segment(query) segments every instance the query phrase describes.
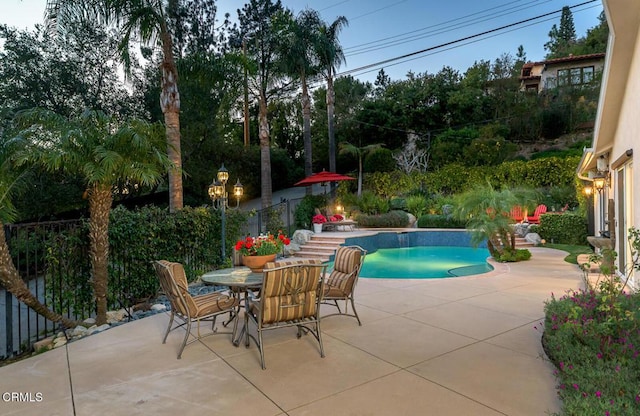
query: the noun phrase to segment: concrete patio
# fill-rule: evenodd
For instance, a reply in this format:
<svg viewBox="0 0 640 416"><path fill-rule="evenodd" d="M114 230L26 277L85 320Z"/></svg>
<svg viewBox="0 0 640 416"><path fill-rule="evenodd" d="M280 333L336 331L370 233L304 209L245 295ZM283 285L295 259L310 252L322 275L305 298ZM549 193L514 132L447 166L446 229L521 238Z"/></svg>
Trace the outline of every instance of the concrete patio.
<svg viewBox="0 0 640 416"><path fill-rule="evenodd" d="M354 318L330 317L322 321L326 357L322 359L312 336L295 337L295 329L276 330L265 335L266 370L261 370L257 346L234 348L228 335L215 335L186 347L182 360L175 358L183 334L175 330L164 345L160 342L169 317L165 313L122 325L34 357L0 368L0 414L5 415L232 415L543 415L560 409L552 366L544 357L539 338L544 302L553 293L559 296L581 284L579 267L563 262L565 252L533 247L531 261L497 266L493 272L479 276L426 280L360 279L356 297L363 324L360 328ZM6 400L12 391L32 400L21 402Z"/></svg>

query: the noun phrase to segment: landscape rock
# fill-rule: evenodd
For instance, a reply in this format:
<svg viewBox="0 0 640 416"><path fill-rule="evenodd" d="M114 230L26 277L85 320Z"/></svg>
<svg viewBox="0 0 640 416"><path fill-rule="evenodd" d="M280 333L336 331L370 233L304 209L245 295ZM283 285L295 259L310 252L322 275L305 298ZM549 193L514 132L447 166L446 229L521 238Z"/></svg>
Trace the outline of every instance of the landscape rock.
<svg viewBox="0 0 640 416"><path fill-rule="evenodd" d="M67 343L67 339L64 337L58 337L60 338L56 338L53 343L53 348L57 348L66 344Z"/></svg>
<svg viewBox="0 0 640 416"><path fill-rule="evenodd" d="M121 310L113 311L107 311L107 322L111 324L112 323L118 322L123 320L127 312L123 309L119 309Z"/></svg>
<svg viewBox="0 0 640 416"><path fill-rule="evenodd" d="M49 349L53 348L54 338L55 337L51 337L38 341L33 344L34 351L40 351L44 349Z"/></svg>
<svg viewBox="0 0 640 416"><path fill-rule="evenodd" d="M88 318L84 320L83 323L90 327L96 324L96 322L95 318Z"/></svg>
<svg viewBox="0 0 640 416"><path fill-rule="evenodd" d="M166 305L159 303L155 304L150 307L150 310L157 312L164 311L167 309Z"/></svg>
<svg viewBox="0 0 640 416"><path fill-rule="evenodd" d="M313 231L309 230L296 230L291 238L291 243L295 243L299 246L303 245L309 241L314 234Z"/></svg>
<svg viewBox="0 0 640 416"><path fill-rule="evenodd" d="M524 236L526 242L532 243L537 246L537 245L541 244L542 240L539 234L535 233L529 233Z"/></svg>
<svg viewBox="0 0 640 416"><path fill-rule="evenodd" d="M73 330L71 335L74 337L81 337L87 335L88 331L89 330L85 327L81 325L77 325Z"/></svg>
<svg viewBox="0 0 640 416"><path fill-rule="evenodd" d="M411 228L417 228L417 218L412 214L411 213L407 213L408 219L408 227Z"/></svg>
<svg viewBox="0 0 640 416"><path fill-rule="evenodd" d="M88 330L87 335L91 335L96 333L101 332L110 328L112 327L108 324L104 324L100 326L95 326L95 325Z"/></svg>
<svg viewBox="0 0 640 416"><path fill-rule="evenodd" d="M521 237L525 237L529 232L529 224L525 223L518 223L514 225L514 232L516 236Z"/></svg>

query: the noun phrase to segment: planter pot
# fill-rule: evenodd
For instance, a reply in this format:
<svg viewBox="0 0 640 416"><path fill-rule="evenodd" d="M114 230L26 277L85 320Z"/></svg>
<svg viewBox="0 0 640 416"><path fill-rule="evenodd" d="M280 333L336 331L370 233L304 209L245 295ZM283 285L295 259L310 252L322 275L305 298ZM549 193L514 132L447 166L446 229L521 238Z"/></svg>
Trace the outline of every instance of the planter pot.
<svg viewBox="0 0 640 416"><path fill-rule="evenodd" d="M255 256L242 256L242 261L244 265L250 268L253 273L259 273L263 271L264 266L267 262L271 262L275 261L276 253L271 255Z"/></svg>
<svg viewBox="0 0 640 416"><path fill-rule="evenodd" d="M314 233L321 233L322 231L322 224L317 224L313 223Z"/></svg>

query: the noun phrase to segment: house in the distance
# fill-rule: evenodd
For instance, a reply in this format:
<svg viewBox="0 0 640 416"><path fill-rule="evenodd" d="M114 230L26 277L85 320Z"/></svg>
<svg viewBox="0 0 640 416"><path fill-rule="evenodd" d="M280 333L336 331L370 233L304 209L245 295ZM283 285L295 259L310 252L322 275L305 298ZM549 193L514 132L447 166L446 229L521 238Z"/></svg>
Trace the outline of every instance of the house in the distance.
<svg viewBox="0 0 640 416"><path fill-rule="evenodd" d="M640 146L640 76L640 0L603 0L604 10L610 30L592 146L585 150L577 171L579 178L585 181L585 188L593 190L592 200L595 216L595 235L598 245L613 247L617 253L616 265L620 273L630 277L636 289L640 289L639 272L635 271L629 269L632 253L628 237L630 228L640 227L640 168L634 166L634 155Z"/></svg>
<svg viewBox="0 0 640 416"><path fill-rule="evenodd" d="M572 55L566 57L547 60L540 62L529 62L524 64L521 71L520 80L520 87L521 91L531 91L539 93L545 90L566 86L574 86L590 84L596 79L597 74L601 73L603 69L605 58L605 53L603 53L576 56Z"/></svg>

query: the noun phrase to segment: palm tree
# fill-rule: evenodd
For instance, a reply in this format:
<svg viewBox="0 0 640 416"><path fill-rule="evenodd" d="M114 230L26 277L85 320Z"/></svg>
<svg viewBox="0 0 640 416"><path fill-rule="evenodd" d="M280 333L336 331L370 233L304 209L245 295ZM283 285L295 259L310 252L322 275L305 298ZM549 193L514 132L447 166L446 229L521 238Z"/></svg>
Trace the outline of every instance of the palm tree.
<svg viewBox="0 0 640 416"><path fill-rule="evenodd" d="M157 125L138 120L121 123L101 112L86 111L76 118L69 119L47 110L33 109L19 113L16 119L18 127L22 129L17 139L23 143L22 149L14 157L18 165L34 165L51 172L63 172L70 175L78 175L84 179L89 204L90 222L89 232L93 290L96 301L96 323L100 325L106 323L109 242L108 237L109 217L114 191L118 186L131 185L152 186L158 183L164 170L171 165L163 149L162 135Z"/></svg>
<svg viewBox="0 0 640 416"><path fill-rule="evenodd" d="M10 162L10 152L6 143L0 150L0 285L15 296L19 301L25 304L40 315L53 322L59 322L68 328L76 326L77 322L68 319L52 311L39 301L33 294L20 276L13 262L6 239L5 230L4 225L15 220L17 213L11 201L11 197L17 186L21 181L21 176Z"/></svg>
<svg viewBox="0 0 640 416"><path fill-rule="evenodd" d="M284 71L289 74L299 78L301 85L301 103L303 118L303 134L305 165L305 175L309 176L313 173L312 160L311 119L311 103L308 90L308 78L316 74L318 70L317 65L317 59L314 55L317 47L321 21L318 13L314 10L306 9L295 18L290 18L288 24L284 25L284 30L281 31L283 40L280 46ZM311 194L312 189L310 185L306 189L306 194Z"/></svg>
<svg viewBox="0 0 640 416"><path fill-rule="evenodd" d="M479 186L457 196L456 201L454 215L458 220L467 222L467 227L472 233L472 243L477 245L486 240L488 249L493 258L499 259L504 252L515 251L515 234L512 225L514 221L509 214L514 206L522 206L531 205L535 199L535 192L527 189L510 189L506 188L499 190L494 189L488 182L485 186Z"/></svg>
<svg viewBox="0 0 640 416"><path fill-rule="evenodd" d="M336 173L336 149L334 125L335 94L333 78L340 65L345 62L344 54L338 38L340 31L349 24L347 18L343 16L339 16L328 26L323 21L320 30L320 39L317 52L322 73L327 82L327 92L326 96L328 127L329 155L329 170Z"/></svg>
<svg viewBox="0 0 640 416"><path fill-rule="evenodd" d="M129 73L131 60L129 45L130 40L139 40L145 43L160 46L162 52L160 105L163 113L166 132L167 152L172 164L168 171L169 185L169 211L174 212L183 208L182 166L180 124L180 96L178 88L178 73L174 57L174 45L168 22L168 8L171 2L159 0L47 0L46 11L46 19L49 24L57 26L62 29L66 26L76 24L78 18L101 21L107 26L115 24L119 27L121 36L120 51L125 70Z"/></svg>
<svg viewBox="0 0 640 416"><path fill-rule="evenodd" d="M259 123L258 131L260 147L261 169L261 199L262 207L266 208L272 205L272 192L270 146L270 134L268 118L268 102L272 95L283 90L282 86L279 82L281 78L278 68L278 47L280 40L274 24L278 15L284 12L281 1L261 0L251 0L238 12L239 28L233 36L246 41L248 59L252 60L256 69L255 73L251 74L251 88L259 104Z"/></svg>
<svg viewBox="0 0 640 416"><path fill-rule="evenodd" d="M385 145L380 143L376 144L367 145L363 147L357 147L354 145L347 142L341 142L340 145L340 154L342 155L349 154L358 157L358 186L357 195L361 196L362 192L363 160L364 157L368 152L382 148Z"/></svg>

